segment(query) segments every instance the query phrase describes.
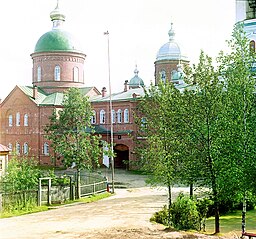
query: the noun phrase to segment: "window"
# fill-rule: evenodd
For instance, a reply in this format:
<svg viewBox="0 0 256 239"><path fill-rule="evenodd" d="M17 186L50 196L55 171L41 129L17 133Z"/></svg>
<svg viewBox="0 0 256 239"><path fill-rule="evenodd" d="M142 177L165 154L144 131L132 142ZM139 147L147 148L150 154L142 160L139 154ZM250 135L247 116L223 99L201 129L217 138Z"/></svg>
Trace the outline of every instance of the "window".
<svg viewBox="0 0 256 239"><path fill-rule="evenodd" d="M124 111L124 123L129 123L129 111L130 110L126 109Z"/></svg>
<svg viewBox="0 0 256 239"><path fill-rule="evenodd" d="M12 115L9 115L8 119L9 123L10 128L12 125L13 127L13 119Z"/></svg>
<svg viewBox="0 0 256 239"><path fill-rule="evenodd" d="M255 52L255 42L256 41L252 40L250 42L250 50L251 52Z"/></svg>
<svg viewBox="0 0 256 239"><path fill-rule="evenodd" d="M93 113L91 117L91 124L96 124L96 113L93 109Z"/></svg>
<svg viewBox="0 0 256 239"><path fill-rule="evenodd" d="M58 66L55 66L54 74L55 80L56 81L60 81L60 66L56 65Z"/></svg>
<svg viewBox="0 0 256 239"><path fill-rule="evenodd" d="M160 73L160 80L164 83L166 83L166 73L163 69Z"/></svg>
<svg viewBox="0 0 256 239"><path fill-rule="evenodd" d="M24 126L28 126L28 114L25 114L24 117Z"/></svg>
<svg viewBox="0 0 256 239"><path fill-rule="evenodd" d="M73 70L73 78L74 82L79 82L79 71L78 67L74 67Z"/></svg>
<svg viewBox="0 0 256 239"><path fill-rule="evenodd" d="M115 110L112 110L111 117L112 124L113 123L115 123Z"/></svg>
<svg viewBox="0 0 256 239"><path fill-rule="evenodd" d="M23 150L23 152L26 156L28 153L28 143L24 143Z"/></svg>
<svg viewBox="0 0 256 239"><path fill-rule="evenodd" d="M8 145L9 150L12 151L12 144L10 142Z"/></svg>
<svg viewBox="0 0 256 239"><path fill-rule="evenodd" d="M16 126L20 126L20 113L18 111L16 114Z"/></svg>
<svg viewBox="0 0 256 239"><path fill-rule="evenodd" d="M46 141L44 144L43 153L44 155L48 156L49 154L49 145Z"/></svg>
<svg viewBox="0 0 256 239"><path fill-rule="evenodd" d="M19 155L20 155L20 143L17 142L16 145L16 154Z"/></svg>
<svg viewBox="0 0 256 239"><path fill-rule="evenodd" d="M42 67L38 66L37 71L37 81L40 82L41 80L41 68Z"/></svg>
<svg viewBox="0 0 256 239"><path fill-rule="evenodd" d="M4 170L3 169L3 159L0 159L0 171Z"/></svg>
<svg viewBox="0 0 256 239"><path fill-rule="evenodd" d="M117 121L118 123L122 123L122 111L120 108L117 112Z"/></svg>
<svg viewBox="0 0 256 239"><path fill-rule="evenodd" d="M106 111L102 110L100 112L100 124L105 124L105 112Z"/></svg>

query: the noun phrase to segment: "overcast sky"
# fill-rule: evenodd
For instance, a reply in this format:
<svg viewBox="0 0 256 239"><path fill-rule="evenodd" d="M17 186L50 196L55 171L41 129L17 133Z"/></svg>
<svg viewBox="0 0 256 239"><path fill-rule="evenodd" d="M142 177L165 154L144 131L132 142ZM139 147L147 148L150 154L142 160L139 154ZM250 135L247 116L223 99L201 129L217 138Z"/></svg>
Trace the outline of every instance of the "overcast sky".
<svg viewBox="0 0 256 239"><path fill-rule="evenodd" d="M138 64L139 75L147 86L154 80L154 63L158 49L168 41L168 32L173 21L173 27L176 34L175 38L181 49L182 55L186 55L192 63L196 63L201 49L214 58L220 50L225 50L227 45L225 41L229 39L235 22L235 0L89 0L60 0L60 7L66 15L65 29L72 33L80 42L86 55L85 68L85 80L86 86L96 86L100 91L103 86L108 87L107 46L107 39L103 33L108 29L110 42L110 61L112 92L122 91L125 80L130 80L134 75L135 64ZM57 0L2 0L0 10L1 37L0 46L1 81L0 92L0 98L4 99L16 85L32 85L32 61L30 55L34 50L35 45L40 36L52 29L52 23L49 16L50 12L55 8Z"/></svg>

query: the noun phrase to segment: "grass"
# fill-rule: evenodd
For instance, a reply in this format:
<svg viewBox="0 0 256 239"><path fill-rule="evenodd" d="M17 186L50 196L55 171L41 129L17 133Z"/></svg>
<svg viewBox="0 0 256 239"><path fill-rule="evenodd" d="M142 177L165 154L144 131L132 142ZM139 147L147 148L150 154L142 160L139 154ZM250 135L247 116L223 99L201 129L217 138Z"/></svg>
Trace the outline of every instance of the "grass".
<svg viewBox="0 0 256 239"><path fill-rule="evenodd" d="M21 216L27 214L35 213L49 210L58 208L60 206L71 205L74 203L80 202L83 203L89 203L101 200L102 199L109 197L114 194L112 194L107 192L105 193L98 194L96 195L92 195L88 197L83 198L72 201L68 201L62 204L54 204L49 206L45 205L39 207L35 207L31 209L27 210L28 209L21 210L17 210L9 212L4 212L0 213L0 218L5 218L17 216Z"/></svg>
<svg viewBox="0 0 256 239"><path fill-rule="evenodd" d="M223 233L228 233L232 232L237 234L240 235L241 233L241 226L242 216L241 218L242 213L239 209L238 211L231 213L228 214L220 217L220 232ZM246 213L246 231L248 232L252 232L256 233L256 209L252 210L251 210ZM214 229L215 225L214 217L212 217L207 219L206 224L206 229L207 233L211 234L214 233Z"/></svg>

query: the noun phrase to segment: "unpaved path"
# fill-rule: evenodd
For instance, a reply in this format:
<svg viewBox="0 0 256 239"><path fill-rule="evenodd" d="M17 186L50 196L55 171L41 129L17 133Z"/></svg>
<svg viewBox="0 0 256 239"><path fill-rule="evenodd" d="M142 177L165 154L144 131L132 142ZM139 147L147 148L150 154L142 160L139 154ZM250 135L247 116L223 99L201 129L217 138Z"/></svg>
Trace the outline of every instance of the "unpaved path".
<svg viewBox="0 0 256 239"><path fill-rule="evenodd" d="M44 212L4 219L0 219L0 239L7 239L13 238L18 239L48 239L52 238L57 239L89 238L104 239L116 239L163 238L206 238L202 235L189 235L178 232L167 232L161 225L153 224L149 220L153 213L159 210L163 205L167 203L167 194L164 188L153 188L142 186L144 187L125 189L116 189L116 195L100 201L88 204L76 204L63 207ZM186 190L184 187L174 190L175 195L181 190ZM136 180L137 185L140 179ZM125 182L129 182L128 177ZM131 177L133 181L135 176Z"/></svg>

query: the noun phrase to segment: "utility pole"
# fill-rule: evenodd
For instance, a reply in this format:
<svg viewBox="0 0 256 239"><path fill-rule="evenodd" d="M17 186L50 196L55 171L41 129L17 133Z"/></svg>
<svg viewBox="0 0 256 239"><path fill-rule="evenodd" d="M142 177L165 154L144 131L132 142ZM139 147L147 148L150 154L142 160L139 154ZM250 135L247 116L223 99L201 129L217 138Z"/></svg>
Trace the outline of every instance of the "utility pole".
<svg viewBox="0 0 256 239"><path fill-rule="evenodd" d="M114 163L113 152L114 154L113 145L113 129L112 112L112 108L113 110L112 104L112 100L111 83L110 65L110 55L109 38L109 32L107 31L103 34L107 36L107 45L108 63L108 71L109 89L109 95L110 93L109 100L110 122L111 140L111 162L112 180L112 192L113 194L115 190L114 179Z"/></svg>

